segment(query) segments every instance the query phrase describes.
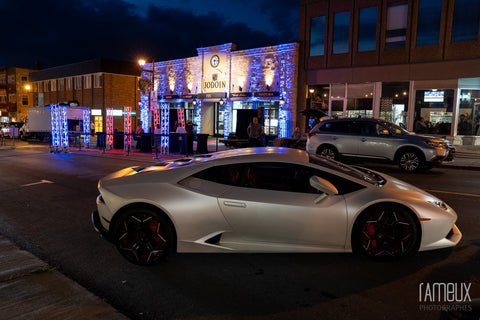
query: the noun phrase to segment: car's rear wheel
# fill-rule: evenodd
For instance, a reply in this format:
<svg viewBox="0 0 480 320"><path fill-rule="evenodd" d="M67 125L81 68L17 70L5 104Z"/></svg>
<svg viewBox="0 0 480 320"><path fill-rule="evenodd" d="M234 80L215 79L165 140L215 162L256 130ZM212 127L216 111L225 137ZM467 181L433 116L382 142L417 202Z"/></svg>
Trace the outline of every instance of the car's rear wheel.
<svg viewBox="0 0 480 320"><path fill-rule="evenodd" d="M153 265L158 263L165 258L167 254L173 251L175 238L172 226L165 216L149 208L137 207L139 208L131 208L122 213L115 224L114 231L114 240L117 248L121 255L128 260L133 263L141 265Z"/></svg>
<svg viewBox="0 0 480 320"><path fill-rule="evenodd" d="M318 148L317 153L319 155L332 160L338 160L338 153L336 149L332 146L328 145L323 145Z"/></svg>
<svg viewBox="0 0 480 320"><path fill-rule="evenodd" d="M398 158L398 162L400 169L406 172L412 173L417 172L423 168L424 162L423 158L418 151L410 150L406 150L401 153Z"/></svg>
<svg viewBox="0 0 480 320"><path fill-rule="evenodd" d="M398 205L392 204L386 204L373 207L361 214L355 224L352 236L352 244L354 252L358 252L374 259L393 259L403 257L417 250L420 235L418 227L414 217L404 208Z"/></svg>

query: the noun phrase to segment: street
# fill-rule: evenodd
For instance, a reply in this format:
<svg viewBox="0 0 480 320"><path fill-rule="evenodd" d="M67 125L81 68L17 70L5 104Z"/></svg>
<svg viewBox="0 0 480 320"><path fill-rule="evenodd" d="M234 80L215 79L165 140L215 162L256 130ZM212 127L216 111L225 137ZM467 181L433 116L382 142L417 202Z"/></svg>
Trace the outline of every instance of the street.
<svg viewBox="0 0 480 320"><path fill-rule="evenodd" d="M132 319L395 319L438 319L441 313L432 306L445 303L427 303L419 301L419 284L447 283L470 284L469 295L472 299L480 298L480 220L477 213L480 203L480 171L438 168L419 174L404 174L394 165L372 165L368 167L404 180L439 197L453 207L459 216L457 225L463 234L461 243L452 249L422 252L396 262L378 263L349 253L343 254L176 254L158 266L146 268L130 264L118 254L114 246L104 240L93 230L90 217L98 192L96 187L99 179L110 172L132 165L153 162L148 159L137 160L124 156L114 158L86 152L74 152L67 154L56 154L40 149L19 149L0 152L0 202L0 233L21 247L31 252L106 301Z"/></svg>

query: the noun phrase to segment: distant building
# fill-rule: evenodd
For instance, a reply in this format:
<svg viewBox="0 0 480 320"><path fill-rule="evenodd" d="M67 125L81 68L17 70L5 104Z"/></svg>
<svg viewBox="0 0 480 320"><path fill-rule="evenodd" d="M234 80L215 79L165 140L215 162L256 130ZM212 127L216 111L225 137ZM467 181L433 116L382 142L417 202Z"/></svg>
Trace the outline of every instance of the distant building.
<svg viewBox="0 0 480 320"><path fill-rule="evenodd" d="M140 70L136 63L117 61L99 58L92 60L35 71L30 73L35 101L35 106L42 107L52 104L66 103L72 105L77 105L90 108L92 121L94 125L95 132L104 132L106 125L106 108L112 108L116 110L113 125L119 129L123 128L123 121L122 112L125 106L131 107L134 111L138 112L138 102L140 98L140 92L138 85Z"/></svg>
<svg viewBox="0 0 480 320"><path fill-rule="evenodd" d="M453 138L456 143L475 143L479 134L478 125L480 118L480 1L452 0L302 0L300 8L300 26L299 35L301 44L299 79L299 103L307 107L321 109L333 116L357 117L362 116L386 119L403 124L410 130L414 130L416 120L422 117L429 123L429 133ZM458 121L467 121L460 126Z"/></svg>
<svg viewBox="0 0 480 320"><path fill-rule="evenodd" d="M26 87L29 83L29 72L33 70L31 69L12 67L4 67L0 69L0 122L4 123L13 122L19 122L24 121L28 111L28 107L33 106L32 88Z"/></svg>

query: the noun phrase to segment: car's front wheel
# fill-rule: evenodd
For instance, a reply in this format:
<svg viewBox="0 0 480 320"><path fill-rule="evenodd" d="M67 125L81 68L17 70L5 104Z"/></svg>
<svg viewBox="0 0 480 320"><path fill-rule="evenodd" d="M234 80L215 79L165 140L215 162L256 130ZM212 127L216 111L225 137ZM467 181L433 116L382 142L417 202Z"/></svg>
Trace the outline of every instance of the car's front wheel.
<svg viewBox="0 0 480 320"><path fill-rule="evenodd" d="M400 169L406 172L413 173L418 171L422 169L424 162L422 157L418 151L410 150L406 150L408 151L404 151L399 155L398 160L398 162Z"/></svg>
<svg viewBox="0 0 480 320"><path fill-rule="evenodd" d="M167 218L163 215L149 208L140 207L136 208L131 208L123 212L117 221L114 227L114 240L117 248L121 255L128 260L133 263L141 265L153 265L159 263L169 253L173 251L175 238L173 229Z"/></svg>
<svg viewBox="0 0 480 320"><path fill-rule="evenodd" d="M332 146L328 145L323 145L318 148L317 153L319 155L332 160L338 160L338 153L336 149Z"/></svg>
<svg viewBox="0 0 480 320"><path fill-rule="evenodd" d="M418 247L418 243L420 235L418 227L414 217L404 208L398 205L392 204L386 204L373 207L361 214L356 222L352 235L352 245L354 252L358 252L374 259L390 259L399 258L414 252Z"/></svg>

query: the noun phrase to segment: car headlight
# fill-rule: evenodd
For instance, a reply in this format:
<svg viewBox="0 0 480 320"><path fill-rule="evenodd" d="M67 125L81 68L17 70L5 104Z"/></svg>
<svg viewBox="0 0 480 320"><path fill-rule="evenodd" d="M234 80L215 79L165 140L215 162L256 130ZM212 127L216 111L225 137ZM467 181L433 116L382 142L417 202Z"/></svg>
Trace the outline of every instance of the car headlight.
<svg viewBox="0 0 480 320"><path fill-rule="evenodd" d="M446 148L446 146L444 142L445 141L439 140L427 140L426 143L435 148Z"/></svg>
<svg viewBox="0 0 480 320"><path fill-rule="evenodd" d="M448 211L448 208L445 202L437 200L428 200L427 202L435 206L445 210Z"/></svg>

